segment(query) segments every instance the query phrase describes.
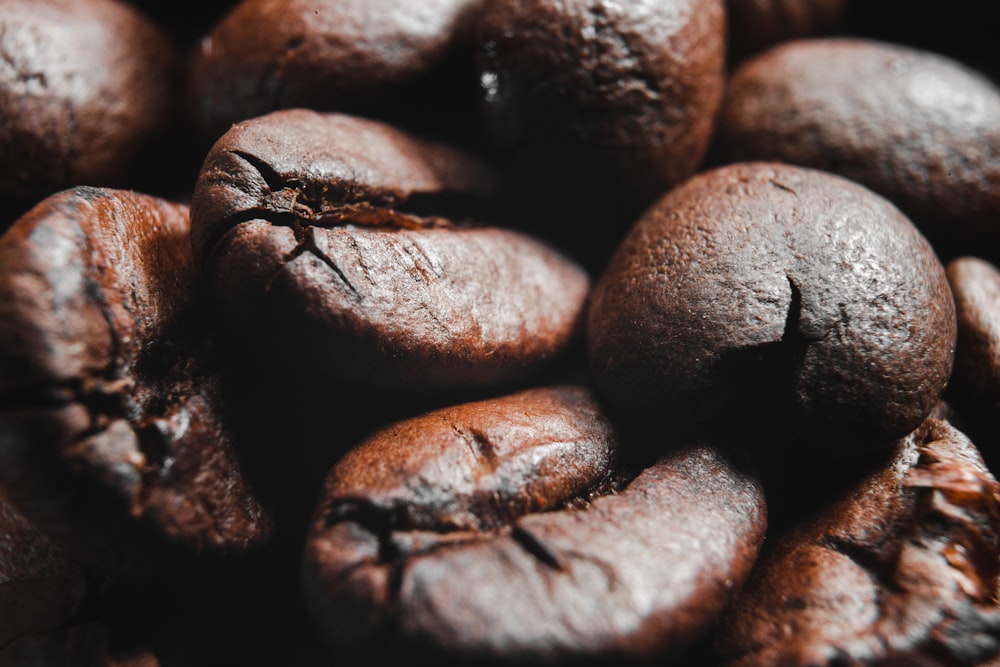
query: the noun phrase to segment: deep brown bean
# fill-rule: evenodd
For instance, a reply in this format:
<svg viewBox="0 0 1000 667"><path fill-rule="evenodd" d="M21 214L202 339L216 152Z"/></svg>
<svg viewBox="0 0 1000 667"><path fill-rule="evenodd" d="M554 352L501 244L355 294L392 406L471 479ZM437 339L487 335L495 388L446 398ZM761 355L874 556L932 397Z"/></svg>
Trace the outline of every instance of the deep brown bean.
<svg viewBox="0 0 1000 667"><path fill-rule="evenodd" d="M1000 614L996 596L1000 557L1000 488L968 438L945 422L932 419L901 441L886 464L806 523L785 536L763 556L731 612L726 615L716 640L725 664L742 667L781 665L831 666L848 664L977 665L1000 651Z"/></svg>
<svg viewBox="0 0 1000 667"><path fill-rule="evenodd" d="M252 341L254 349L299 371L329 377L342 386L418 392L483 388L527 378L565 350L577 334L589 282L583 271L554 250L525 235L500 228L463 224L464 206L491 191L490 171L481 163L450 149L415 138L383 124L343 115L289 109L242 123L222 137L206 160L192 202L193 238L229 329Z"/></svg>
<svg viewBox="0 0 1000 667"><path fill-rule="evenodd" d="M50 197L24 216L0 240L0 487L14 506L44 532L94 568L114 572L146 569L169 551L187 555L241 551L267 538L270 524L242 477L212 378L204 373L205 316L196 307L187 207L131 192L79 187Z"/></svg>
<svg viewBox="0 0 1000 667"><path fill-rule="evenodd" d="M577 386L530 390L501 398L443 409L387 427L358 446L331 471L307 541L304 576L306 596L321 633L334 650L379 664L420 655L446 663L468 661L560 664L587 659L621 660L660 657L679 653L705 633L747 575L762 542L766 520L761 487L710 445L694 445L669 454L630 480L621 477L614 432L587 391Z"/></svg>
<svg viewBox="0 0 1000 667"><path fill-rule="evenodd" d="M1000 89L980 74L946 57L906 47L857 39L806 39L785 44L747 61L732 74L720 115L717 143L729 160L775 160L837 173L866 186L891 200L940 247L977 254L1000 238L1000 102Z"/></svg>
<svg viewBox="0 0 1000 667"><path fill-rule="evenodd" d="M738 61L754 53L782 42L826 32L837 26L843 17L848 4L847 0L726 0L727 23L731 61Z"/></svg>
<svg viewBox="0 0 1000 667"><path fill-rule="evenodd" d="M234 123L281 109L296 108L352 112L447 131L447 122L472 123L475 118L475 73L471 62L472 32L482 0L426 0L416 3L387 0L246 0L237 4L193 50L190 104L195 125L213 142Z"/></svg>
<svg viewBox="0 0 1000 667"><path fill-rule="evenodd" d="M127 3L114 0L1 0L0 5L0 197L29 207L50 193L75 185L116 186L136 182L135 166L154 140L161 138L174 123L175 102L180 92L180 59L166 34ZM155 168L144 164L143 172Z"/></svg>
<svg viewBox="0 0 1000 667"><path fill-rule="evenodd" d="M551 197L582 201L601 207L621 206L637 211L697 169L708 147L724 85L725 13L722 0L637 0L625 3L576 0L500 0L488 4L479 29L479 64L487 129L498 151L512 160L514 168L555 189Z"/></svg>
<svg viewBox="0 0 1000 667"><path fill-rule="evenodd" d="M673 433L696 434L717 427L743 429L753 423L767 430L788 429L813 448L825 443L831 452L887 446L919 425L938 402L951 372L956 337L954 306L943 268L930 246L909 221L886 200L856 184L831 174L775 163L736 164L696 176L666 195L636 224L596 285L589 312L588 344L593 374L608 398L630 417Z"/></svg>

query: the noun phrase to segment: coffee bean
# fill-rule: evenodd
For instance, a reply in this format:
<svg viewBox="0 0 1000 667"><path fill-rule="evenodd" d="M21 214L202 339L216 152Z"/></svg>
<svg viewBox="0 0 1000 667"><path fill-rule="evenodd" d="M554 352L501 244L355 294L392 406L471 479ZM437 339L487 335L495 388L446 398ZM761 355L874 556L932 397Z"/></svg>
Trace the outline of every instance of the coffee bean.
<svg viewBox="0 0 1000 667"><path fill-rule="evenodd" d="M334 378L342 386L414 392L480 389L527 378L567 349L576 334L590 283L582 270L558 253L528 236L496 227L475 226L458 217L490 191L489 171L479 162L447 148L416 139L386 125L349 116L290 109L239 124L221 138L205 162L192 203L192 234L228 328L243 335L257 351L298 371Z"/></svg>
<svg viewBox="0 0 1000 667"><path fill-rule="evenodd" d="M448 663L467 661L561 664L586 659L649 659L679 653L706 632L746 576L764 537L765 512L761 487L712 446L695 445L670 453L629 480L620 473L615 432L587 391L580 387L567 386L539 389L439 410L387 427L356 447L330 473L308 537L304 565L305 593L320 631L337 655L362 655L377 664L418 656Z"/></svg>
<svg viewBox="0 0 1000 667"><path fill-rule="evenodd" d="M1000 401L1000 270L989 262L975 257L967 256L950 261L945 269L955 298L958 327L958 340L955 364L955 374L958 381L985 400L993 402Z"/></svg>
<svg viewBox="0 0 1000 667"><path fill-rule="evenodd" d="M724 8L721 0L678 0L619 3L609 2L534 0L502 0L488 4L479 29L479 65L486 126L496 147L520 170L555 189L552 196L608 208L621 207L637 211L697 169L707 149L724 82Z"/></svg>
<svg viewBox="0 0 1000 667"><path fill-rule="evenodd" d="M218 23L193 52L190 99L195 125L214 141L233 123L280 109L297 108L363 113L447 132L448 122L473 123L475 118L475 76L471 64L471 35L482 0L428 0L418 3L402 3L391 0L248 0L241 2Z"/></svg>
<svg viewBox="0 0 1000 667"><path fill-rule="evenodd" d="M116 186L136 181L135 162L146 158L144 152L174 124L175 102L180 90L180 61L175 49L163 32L128 4L111 0L1 0L0 5L0 161L0 198L12 199L14 208L32 205L50 193L75 185ZM151 164L138 171L156 169Z"/></svg>
<svg viewBox="0 0 1000 667"><path fill-rule="evenodd" d="M816 448L825 444L830 452L884 446L918 426L938 402L951 372L955 340L954 307L942 266L924 238L891 203L860 186L830 174L781 164L752 163L734 165L698 175L665 196L635 225L595 287L589 313L588 344L592 370L606 397L632 418L676 434L695 435L707 429L761 427L762 432L788 429Z"/></svg>
<svg viewBox="0 0 1000 667"><path fill-rule="evenodd" d="M938 246L978 253L1000 238L996 221L1000 211L1000 90L980 74L942 56L906 47L856 39L828 39L791 42L744 63L731 77L720 116L717 143L729 160L777 160L837 173L877 191L902 209Z"/></svg>
<svg viewBox="0 0 1000 667"><path fill-rule="evenodd" d="M52 196L23 216L0 241L0 487L14 506L45 533L97 571L118 573L144 570L162 558L242 551L266 540L270 523L242 478L211 376L204 373L205 316L194 304L195 271L190 251L187 208L148 196L106 189L79 188Z"/></svg>
<svg viewBox="0 0 1000 667"><path fill-rule="evenodd" d="M968 257L952 267L959 336L939 261L900 213L867 191L775 164L687 178L705 165L729 64L787 38L832 31L928 47L997 76L987 2L807 0L201 0L132 0L189 52L189 96L179 95L177 54L156 27L111 16L114 0L0 0L0 230L53 190L76 185L19 221L0 243L0 665L411 664L713 665L742 660L772 663L997 664L995 484L959 434L929 425L887 463L892 447L930 411L971 435L989 465L998 438L988 345L965 355L989 335L991 271ZM806 88L782 54L820 41L787 44L746 63L754 84L731 95L711 160L739 161L742 147L778 142L884 195L916 223L943 259L974 252L995 263L994 85L952 61L887 43L825 39L845 50L810 47ZM588 278L561 251L600 276L627 229L646 217L606 274L591 312L592 370L581 355ZM717 645L712 636L755 560L764 532L763 484L767 491L768 543L795 538L774 548ZM147 196L88 187L112 183L188 202L207 148L234 124L197 183L193 236L183 208ZM756 113L749 138L726 134L726 115ZM486 155L505 169L498 172L431 139ZM300 579L306 529L315 508L305 565L307 611ZM587 389L591 371L600 383L600 407ZM788 529L818 512L825 513L789 537ZM671 187L669 210L654 202Z"/></svg>
<svg viewBox="0 0 1000 667"><path fill-rule="evenodd" d="M1000 487L969 440L947 423L932 419L901 441L886 464L808 522L788 534L764 554L731 612L726 614L716 640L723 664L735 666L881 664L948 664L977 665L1000 651L1000 616L996 596L1000 558L998 498Z"/></svg>
<svg viewBox="0 0 1000 667"><path fill-rule="evenodd" d="M1000 410L1000 285L1000 270L990 262L973 256L961 256L946 264L946 273L955 298L957 322L957 340L954 372L949 382L947 397L963 418L962 430L973 438L992 470L1000 460L1000 431L997 427Z"/></svg>

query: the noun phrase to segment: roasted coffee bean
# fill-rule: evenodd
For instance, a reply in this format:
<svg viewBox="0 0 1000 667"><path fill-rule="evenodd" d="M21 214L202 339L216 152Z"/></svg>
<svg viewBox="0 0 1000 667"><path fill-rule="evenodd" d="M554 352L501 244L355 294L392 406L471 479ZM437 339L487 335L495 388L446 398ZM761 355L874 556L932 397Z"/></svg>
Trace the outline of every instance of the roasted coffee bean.
<svg viewBox="0 0 1000 667"><path fill-rule="evenodd" d="M768 544L879 469L868 488L900 493L890 511L864 513L858 544L884 529L892 537L847 553L861 564L841 579L819 546L815 565L768 565L768 585L805 588L810 571L819 577L816 597L749 593L762 606L746 635L778 664L787 641L814 647L844 627L858 630L816 663L996 664L991 577L996 533L981 467L938 452L884 468L893 446L941 395L988 463L1000 461L988 346L965 355L989 330L988 273L964 260L950 275L958 312L958 343L937 260L866 193L801 186L780 167L731 178L721 194L702 181L697 202L649 212L663 228L629 247L631 272L601 288L609 355L593 368L606 404L577 389L514 390L592 381L582 347L587 278L553 247L598 275L641 212L708 162L739 160L714 133L727 69L783 39L831 32L938 51L996 78L1000 71L987 2L904 0L131 0L186 52L189 89L178 95L176 52L146 20L141 30L104 12L115 0L0 0L0 231L56 188L113 183L188 202L210 144L241 122L208 160L194 200L197 227L189 240L182 208L135 194L83 188L53 198L0 242L0 665L182 666L455 663L719 666L745 649L716 654L711 636L753 562L764 530L761 485L768 491ZM855 127L825 107L837 86L821 84L796 108L791 65L766 76L768 101L740 98L762 127L794 132L788 144L839 170L844 146L858 147L861 172L900 178L899 194L930 210L904 209L945 260L974 252L1000 265L990 205L995 87L967 70L925 68L924 53L877 64L848 63L842 79L866 91L833 109L861 114ZM755 464L752 479L713 447L672 448L687 441L735 445ZM500 172L428 140L487 155ZM840 70L840 55L815 57L814 70ZM325 473L336 464L328 498L317 507ZM303 545L315 510L313 529L302 589ZM152 109L155 93L179 112ZM898 152L876 154L877 136Z"/></svg>
<svg viewBox="0 0 1000 667"><path fill-rule="evenodd" d="M142 570L166 555L217 554L244 550L267 539L270 524L242 478L211 376L202 373L206 318L194 302L195 271L190 250L188 208L131 192L79 187L48 198L19 220L0 240L0 488L17 510L91 568L112 572Z"/></svg>
<svg viewBox="0 0 1000 667"><path fill-rule="evenodd" d="M963 422L963 430L973 438L991 468L1000 462L1000 431L998 419L1000 415L1000 270L993 264L977 257L963 256L952 260L946 266L946 273L955 298L957 321L957 340L954 372L949 382L948 398L960 412Z"/></svg>
<svg viewBox="0 0 1000 667"><path fill-rule="evenodd" d="M954 306L943 268L928 243L897 209L881 197L852 182L830 174L776 163L736 164L698 175L665 196L636 224L595 287L589 313L588 344L592 370L601 389L626 415L671 433L692 435L710 428L760 426L770 433L785 427L813 447L825 444L831 452L885 446L918 426L939 401L951 371L956 335Z"/></svg>
<svg viewBox="0 0 1000 667"><path fill-rule="evenodd" d="M343 115L289 109L239 124L219 140L206 160L192 202L192 232L196 253L204 262L226 325L249 341L254 351L299 371L329 378L351 391L373 388L418 392L483 388L526 378L567 349L578 331L589 282L583 271L560 254L528 236L500 228L467 225L460 219L447 219L490 191L489 172L481 163L452 150L420 140L379 123Z"/></svg>
<svg viewBox="0 0 1000 667"><path fill-rule="evenodd" d="M425 0L417 3L389 0L245 0L228 13L202 41L193 54L190 107L196 125L213 141L234 123L280 109L301 107L320 110L362 113L447 132L442 120L475 123L475 73L472 63L472 33L482 0ZM454 113L456 109L468 113L466 118Z"/></svg>
<svg viewBox="0 0 1000 667"><path fill-rule="evenodd" d="M616 433L583 387L564 386L531 390L499 398L442 409L385 428L351 451L330 473L308 537L304 562L305 595L321 633L338 656L361 656L366 663L385 664L422 657L445 663L575 664L582 660L658 659L678 653L702 636L729 602L751 568L764 536L766 519L761 487L712 446L695 445L672 452L630 479L620 474Z"/></svg>
<svg viewBox="0 0 1000 667"><path fill-rule="evenodd" d="M180 91L180 61L173 45L162 31L128 4L114 0L0 0L0 196L26 208L49 194L74 185L116 186L135 182L135 166L152 141L162 136L174 122L175 101ZM155 169L149 163L141 171Z"/></svg>
<svg viewBox="0 0 1000 667"><path fill-rule="evenodd" d="M956 248L975 253L1000 239L1000 92L986 77L942 56L896 45L853 39L816 39L786 43L745 63L732 74L720 115L717 144L729 160L776 160L837 173L865 185L891 200L940 248Z"/></svg>
<svg viewBox="0 0 1000 667"><path fill-rule="evenodd" d="M969 440L947 423L932 419L901 441L884 467L844 493L840 500L779 540L762 557L731 611L725 617L715 640L724 663L733 667L868 665L978 665L1000 651L1000 613L996 595L1000 565L1000 487Z"/></svg>
<svg viewBox="0 0 1000 667"><path fill-rule="evenodd" d="M722 94L725 46L724 9L722 0L646 0L626 3L582 0L499 0L488 4L479 29L479 65L486 126L496 148L513 162L515 168L556 189L551 196L607 207L609 203L638 211L668 188L695 172L705 154Z"/></svg>
<svg viewBox="0 0 1000 667"><path fill-rule="evenodd" d="M956 351L955 374L962 383L986 399L1000 404L1000 271L993 264L975 257L968 256L955 259L948 263L946 271L955 299L958 328L958 342Z"/></svg>

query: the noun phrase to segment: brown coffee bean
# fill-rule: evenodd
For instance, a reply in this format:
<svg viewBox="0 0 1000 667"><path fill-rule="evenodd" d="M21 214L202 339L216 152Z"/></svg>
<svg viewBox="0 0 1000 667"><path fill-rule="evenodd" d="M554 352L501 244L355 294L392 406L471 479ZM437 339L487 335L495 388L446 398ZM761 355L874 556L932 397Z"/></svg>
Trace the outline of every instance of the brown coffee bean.
<svg viewBox="0 0 1000 667"><path fill-rule="evenodd" d="M1000 90L983 76L945 57L905 47L854 39L801 40L780 46L743 64L731 77L720 115L717 144L728 160L776 160L837 173L877 191L901 208L936 244L974 252L1000 238L996 221L1000 213Z"/></svg>
<svg viewBox="0 0 1000 667"><path fill-rule="evenodd" d="M956 352L955 371L958 381L987 401L1000 402L1000 271L993 264L978 258L967 256L954 259L947 264L946 271L955 299L958 328L958 339Z"/></svg>
<svg viewBox="0 0 1000 667"><path fill-rule="evenodd" d="M266 539L270 524L242 478L211 377L203 374L204 314L196 310L193 293L195 274L190 248L187 208L133 192L79 187L50 197L18 221L0 240L0 487L14 506L43 531L95 569L118 571L142 570L166 555L218 554L246 549Z"/></svg>
<svg viewBox="0 0 1000 667"><path fill-rule="evenodd" d="M884 446L918 426L938 402L951 372L955 340L955 310L942 267L930 246L907 219L886 200L856 184L831 174L775 163L736 164L698 175L661 198L633 228L595 287L589 313L588 344L592 370L606 397L632 418L673 433L696 434L714 428L745 428L754 422L769 432L787 428L813 446L827 445L831 451Z"/></svg>
<svg viewBox="0 0 1000 667"><path fill-rule="evenodd" d="M0 161L0 197L31 206L47 194L75 185L118 185L135 180L132 170L152 140L160 138L171 125L180 83L180 62L174 47L162 31L127 3L110 0L0 0ZM144 172L155 167L144 164Z"/></svg>
<svg viewBox="0 0 1000 667"><path fill-rule="evenodd" d="M487 5L479 30L481 83L487 129L497 148L514 162L515 169L558 189L552 196L579 199L604 207L612 203L637 210L695 171L705 154L722 94L725 44L724 11L722 0L647 0L629 3L551 0L500 0Z"/></svg>
<svg viewBox="0 0 1000 667"><path fill-rule="evenodd" d="M1000 488L969 439L946 423L932 419L901 441L883 468L843 494L842 499L787 535L763 555L731 612L726 614L716 638L724 664L733 666L936 665L977 665L1000 651L1000 615L996 595L1000 565Z"/></svg>
<svg viewBox="0 0 1000 667"><path fill-rule="evenodd" d="M764 536L765 512L761 487L712 447L698 444L667 455L629 481L620 475L615 432L585 389L568 386L526 391L501 398L447 408L389 426L355 448L330 473L307 540L304 564L305 595L321 633L338 656L360 655L377 664L421 657L446 662L530 663L561 664L588 659L648 659L678 653L706 632L748 573Z"/></svg>
<svg viewBox="0 0 1000 667"><path fill-rule="evenodd" d="M383 124L348 116L289 109L237 125L220 140L206 160L192 202L192 233L197 254L203 258L227 327L250 341L254 349L299 371L331 378L349 390L372 388L418 392L482 388L526 378L564 351L576 335L590 281L581 269L550 248L522 234L495 227L474 226L443 217L489 192L489 172L481 163L445 147L419 140Z"/></svg>
<svg viewBox="0 0 1000 667"><path fill-rule="evenodd" d="M946 273L955 298L957 321L957 340L954 372L949 382L948 397L962 415L962 429L973 438L991 468L997 464L1000 453L1000 432L998 418L1000 414L1000 270L993 264L977 257L961 256L946 264Z"/></svg>
<svg viewBox="0 0 1000 667"><path fill-rule="evenodd" d="M390 117L397 122L415 122L415 116L430 113L431 100L436 116L454 119L452 106L465 108L474 119L475 73L471 66L471 43L474 21L483 0L426 0L416 3L387 0L244 0L226 15L193 52L190 104L196 125L213 141L234 123L276 110L296 107ZM462 60L470 61L466 72Z"/></svg>

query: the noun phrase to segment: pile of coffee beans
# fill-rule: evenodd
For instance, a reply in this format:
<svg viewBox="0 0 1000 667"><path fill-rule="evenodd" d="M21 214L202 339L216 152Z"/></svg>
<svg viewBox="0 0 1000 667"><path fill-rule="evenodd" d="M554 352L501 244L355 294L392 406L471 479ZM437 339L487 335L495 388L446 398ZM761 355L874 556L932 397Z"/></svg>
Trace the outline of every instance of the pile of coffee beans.
<svg viewBox="0 0 1000 667"><path fill-rule="evenodd" d="M363 0L0 0L0 666L438 665L683 665L687 666L1000 665L1000 446L1000 67L985 3L885 0Z"/></svg>

